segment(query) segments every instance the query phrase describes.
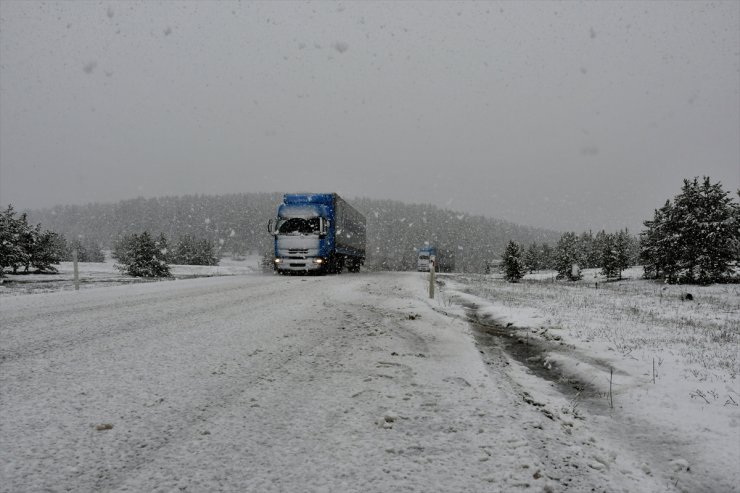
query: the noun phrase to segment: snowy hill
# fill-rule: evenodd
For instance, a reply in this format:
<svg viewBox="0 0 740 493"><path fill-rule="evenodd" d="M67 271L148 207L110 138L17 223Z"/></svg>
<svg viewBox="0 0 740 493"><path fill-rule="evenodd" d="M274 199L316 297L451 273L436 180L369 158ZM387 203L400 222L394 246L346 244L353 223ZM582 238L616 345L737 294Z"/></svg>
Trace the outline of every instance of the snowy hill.
<svg viewBox="0 0 740 493"><path fill-rule="evenodd" d="M91 204L79 206L58 206L54 208L30 212L29 219L32 223L40 222L43 227L73 238L80 235L109 247L118 235L147 231L155 234L164 233L170 240L186 234L213 240L226 252L261 253L271 249L271 238L266 231L266 223L274 216L281 194L254 193L215 196L193 195L147 199L142 198L109 204ZM368 267L391 270L406 270L415 268L415 250L427 241L448 246L455 250L457 270L483 272L485 262L499 257L508 241L513 239L523 244L534 242L555 244L560 236L556 232L523 226L496 219L470 215L426 205L360 198L349 201L367 217L367 234Z"/></svg>

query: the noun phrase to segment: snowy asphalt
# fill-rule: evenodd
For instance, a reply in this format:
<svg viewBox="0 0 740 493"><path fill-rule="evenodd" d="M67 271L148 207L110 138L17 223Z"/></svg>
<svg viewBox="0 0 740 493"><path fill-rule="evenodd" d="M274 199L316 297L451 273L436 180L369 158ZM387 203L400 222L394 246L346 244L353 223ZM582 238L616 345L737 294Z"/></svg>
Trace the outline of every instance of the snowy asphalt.
<svg viewBox="0 0 740 493"><path fill-rule="evenodd" d="M483 360L466 323L446 316L425 297L425 281L419 273L311 277L243 276L176 281L4 298L0 299L0 443L0 491L562 491L671 491L662 481L635 473L633 468L609 468L594 444L571 430L573 424L554 421L525 399L505 374L506 365Z"/></svg>

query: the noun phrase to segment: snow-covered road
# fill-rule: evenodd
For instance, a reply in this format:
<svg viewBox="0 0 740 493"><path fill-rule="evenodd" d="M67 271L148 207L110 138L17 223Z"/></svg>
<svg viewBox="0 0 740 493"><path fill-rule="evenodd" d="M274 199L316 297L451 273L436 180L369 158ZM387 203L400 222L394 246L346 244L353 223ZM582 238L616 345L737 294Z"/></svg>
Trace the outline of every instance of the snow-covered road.
<svg viewBox="0 0 740 493"><path fill-rule="evenodd" d="M424 276L416 272L314 277L243 276L187 280L0 298L0 491L562 491L671 491L671 487L658 477L641 474L631 456L610 457L588 431L551 419L505 376L506 362L482 358L466 322L446 315L439 302L426 300Z"/></svg>

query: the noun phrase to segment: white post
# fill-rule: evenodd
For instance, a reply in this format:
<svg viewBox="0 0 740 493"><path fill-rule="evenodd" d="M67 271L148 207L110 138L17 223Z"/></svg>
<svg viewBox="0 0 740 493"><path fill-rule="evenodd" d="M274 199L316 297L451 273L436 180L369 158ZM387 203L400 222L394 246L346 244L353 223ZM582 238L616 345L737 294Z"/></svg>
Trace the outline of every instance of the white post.
<svg viewBox="0 0 740 493"><path fill-rule="evenodd" d="M435 270L435 261L431 259L430 258L429 265L429 270L430 274L429 279L429 298L432 299L434 298L434 292Z"/></svg>
<svg viewBox="0 0 740 493"><path fill-rule="evenodd" d="M77 249L74 249L72 253L73 261L74 278L74 282L75 290L79 290L79 282L78 259L78 253Z"/></svg>

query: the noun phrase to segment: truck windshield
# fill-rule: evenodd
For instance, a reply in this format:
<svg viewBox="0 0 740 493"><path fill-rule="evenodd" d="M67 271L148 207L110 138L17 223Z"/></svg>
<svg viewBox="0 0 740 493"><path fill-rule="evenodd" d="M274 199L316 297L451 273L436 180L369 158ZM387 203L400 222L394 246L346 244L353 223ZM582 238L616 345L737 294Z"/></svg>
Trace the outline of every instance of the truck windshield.
<svg viewBox="0 0 740 493"><path fill-rule="evenodd" d="M319 234L320 230L320 222L318 217L311 218L296 218L280 219L277 226L277 232L280 234L307 235L314 234Z"/></svg>

